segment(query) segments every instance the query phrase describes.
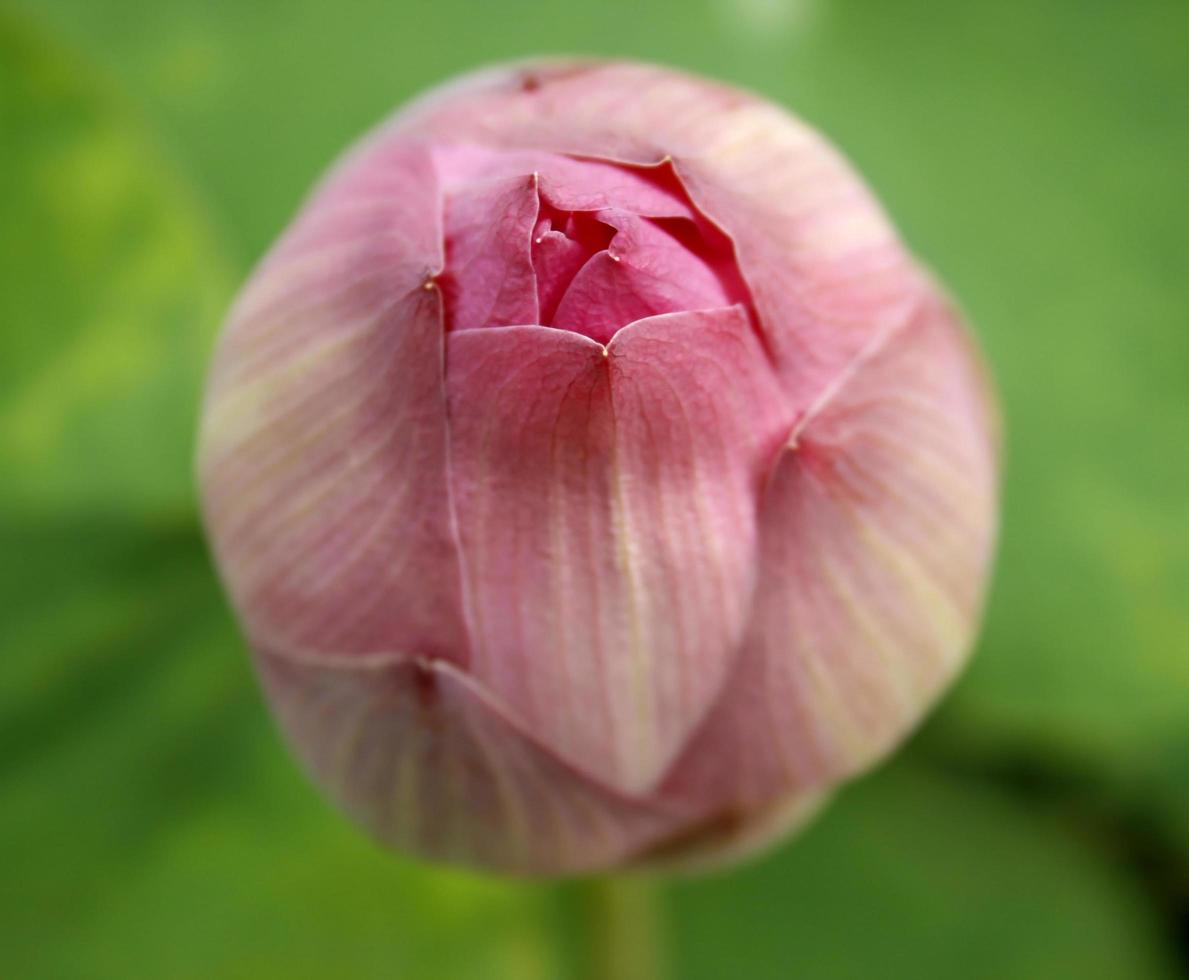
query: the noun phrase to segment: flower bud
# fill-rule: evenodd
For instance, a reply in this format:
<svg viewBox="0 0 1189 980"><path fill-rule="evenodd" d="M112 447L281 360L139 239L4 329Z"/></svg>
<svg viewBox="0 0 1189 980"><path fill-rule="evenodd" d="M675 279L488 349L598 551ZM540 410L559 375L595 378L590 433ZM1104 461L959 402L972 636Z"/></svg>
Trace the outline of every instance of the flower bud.
<svg viewBox="0 0 1189 980"><path fill-rule="evenodd" d="M665 69L624 63L553 63L480 73L431 94L386 123L334 168L251 278L228 318L210 375L197 459L204 513L217 561L282 729L314 779L381 841L431 858L517 872L570 873L654 861L732 855L764 842L804 817L830 789L890 751L962 665L979 611L995 533L995 418L984 373L956 312L913 260L852 168L809 127L756 97Z"/></svg>

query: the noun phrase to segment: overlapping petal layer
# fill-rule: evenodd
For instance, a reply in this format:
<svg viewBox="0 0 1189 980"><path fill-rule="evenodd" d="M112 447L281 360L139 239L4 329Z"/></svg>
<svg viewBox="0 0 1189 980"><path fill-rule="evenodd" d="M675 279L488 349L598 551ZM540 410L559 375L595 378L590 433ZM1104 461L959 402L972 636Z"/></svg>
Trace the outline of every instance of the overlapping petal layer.
<svg viewBox="0 0 1189 980"><path fill-rule="evenodd" d="M694 218L694 212L678 188L663 179L654 167L624 167L604 153L596 152L586 158L576 158L545 144L539 149L515 149L498 144L486 145L467 141L465 133L453 134L442 132L433 142L433 161L443 192L446 196L482 181L536 175L543 199L559 211L595 211L616 208L644 216L659 218ZM382 134L382 138L403 136L399 129Z"/></svg>
<svg viewBox="0 0 1189 980"><path fill-rule="evenodd" d="M455 192L444 199L447 270L442 278L448 326L454 329L538 323L540 318L531 243L538 212L537 180L532 174L479 181Z"/></svg>
<svg viewBox="0 0 1189 980"><path fill-rule="evenodd" d="M611 162L520 151L503 152L463 145L437 149L434 156L442 187L446 262L441 278L448 330L539 324L573 330L604 344L621 328L636 320L664 313L721 308L750 298L734 285L737 277L723 276L720 243L702 238L707 225L683 197L671 173L661 168L624 167Z"/></svg>
<svg viewBox="0 0 1189 980"><path fill-rule="evenodd" d="M592 256L576 274L561 297L552 325L581 333L605 344L620 328L639 319L665 313L719 308L732 304L728 292L704 260L659 226L632 213L611 209L597 212L597 219L615 230L607 248Z"/></svg>
<svg viewBox="0 0 1189 980"><path fill-rule="evenodd" d="M853 356L882 331L904 321L927 288L877 202L847 162L816 131L764 101L734 89L646 64L562 63L493 70L467 77L415 104L390 124L390 132L474 142L500 148L544 150L654 165L670 160L696 207L731 235L767 339L795 405L808 406L836 377Z"/></svg>
<svg viewBox="0 0 1189 980"><path fill-rule="evenodd" d="M476 641L469 669L543 741L578 768L624 791L643 792L659 778L717 695L745 629L755 580L756 498L762 471L788 427L789 414L744 311L729 309L664 315L637 322L619 333L606 348L576 333L529 327L454 332L448 344L452 474Z"/></svg>
<svg viewBox="0 0 1189 980"><path fill-rule="evenodd" d="M459 570L447 496L446 430L440 301L426 279L442 261L435 177L426 152L399 148L344 171L324 191L267 261L240 299L221 340L208 388L198 459L206 521L223 576L252 640L279 649L331 655L392 651L438 656L463 664L468 647L461 611Z"/></svg>
<svg viewBox="0 0 1189 980"><path fill-rule="evenodd" d="M790 790L826 786L860 769L890 749L918 719L960 664L976 626L995 530L996 454L995 425L978 359L952 312L936 299L922 306L906 327L883 337L865 351L797 427L777 462L762 500L760 582L751 629L726 693L667 780L666 794L696 798L712 792L751 806Z"/></svg>
<svg viewBox="0 0 1189 980"><path fill-rule="evenodd" d="M319 666L265 653L257 657L261 677L284 730L309 772L357 821L381 841L434 859L520 873L579 872L619 863L681 826L689 815L678 805L632 800L609 791L559 761L553 753L523 735L516 723L466 675L442 661L356 661Z"/></svg>

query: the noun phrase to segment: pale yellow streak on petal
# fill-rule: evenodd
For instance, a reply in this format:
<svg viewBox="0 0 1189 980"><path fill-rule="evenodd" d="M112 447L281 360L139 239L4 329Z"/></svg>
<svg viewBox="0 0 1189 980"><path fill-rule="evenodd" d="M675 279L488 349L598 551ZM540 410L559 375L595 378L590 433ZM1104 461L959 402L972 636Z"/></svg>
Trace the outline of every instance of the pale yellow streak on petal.
<svg viewBox="0 0 1189 980"><path fill-rule="evenodd" d="M308 379L315 368L340 354L358 341L359 337L374 323L373 316L358 319L354 325L326 340L290 357L273 368L254 375L252 379L221 391L207 407L202 433L201 451L204 456L211 457L229 448L237 448L250 438L279 420L267 413L267 408L279 392L298 388ZM314 429L308 436L312 441L320 434ZM347 403L351 409L358 404L358 400Z"/></svg>
<svg viewBox="0 0 1189 980"><path fill-rule="evenodd" d="M613 442L611 469L611 525L616 547L616 560L625 589L624 595L628 625L628 663L631 674L631 716L616 726L617 750L620 760L620 770L625 773L627 784L634 787L642 780L651 777L657 754L656 731L652 700L653 692L646 683L650 674L640 607L643 588L640 578L640 556L638 544L630 526L622 471L619 461L619 445L617 433Z"/></svg>

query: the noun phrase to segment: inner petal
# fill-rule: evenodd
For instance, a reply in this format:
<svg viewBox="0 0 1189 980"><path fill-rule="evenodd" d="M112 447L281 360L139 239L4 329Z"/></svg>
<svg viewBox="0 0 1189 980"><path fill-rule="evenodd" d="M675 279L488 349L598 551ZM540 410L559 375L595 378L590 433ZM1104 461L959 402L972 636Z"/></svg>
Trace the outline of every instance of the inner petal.
<svg viewBox="0 0 1189 980"><path fill-rule="evenodd" d="M444 212L446 268L441 278L445 301L447 324L452 329L539 323L536 280L528 241L539 211L535 178L521 175L474 182L446 198Z"/></svg>
<svg viewBox="0 0 1189 980"><path fill-rule="evenodd" d="M540 204L540 213L532 244L532 261L536 276L536 285L541 325L553 325L557 308L575 276L593 255L607 248L615 234L615 228L600 221L592 214L580 212L569 213L556 210L542 200Z"/></svg>
<svg viewBox="0 0 1189 980"><path fill-rule="evenodd" d="M504 152L478 147L445 147L434 152L442 201L445 266L441 273L447 330L532 324L574 331L604 344L624 326L651 315L739 306L751 311L750 296L735 265L730 241L694 208L671 166L643 167L529 151Z"/></svg>
<svg viewBox="0 0 1189 980"><path fill-rule="evenodd" d="M648 316L691 310L721 308L732 304L732 299L723 283L705 261L676 237L652 221L624 211L607 209L598 213L598 221L616 230L607 247L591 256L570 282L549 325L582 333L604 344L623 326Z"/></svg>

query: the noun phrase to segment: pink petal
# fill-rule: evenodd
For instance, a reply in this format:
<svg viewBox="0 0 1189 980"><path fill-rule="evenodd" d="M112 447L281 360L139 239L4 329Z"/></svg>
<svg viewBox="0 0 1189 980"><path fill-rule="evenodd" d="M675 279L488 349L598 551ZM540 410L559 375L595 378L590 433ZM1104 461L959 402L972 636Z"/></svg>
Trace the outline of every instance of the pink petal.
<svg viewBox="0 0 1189 980"><path fill-rule="evenodd" d="M564 211L600 211L611 208L649 217L676 218L691 218L695 215L677 188L666 186L656 168L636 168L596 159L579 159L553 154L549 164L541 168L541 192L544 199L555 208Z"/></svg>
<svg viewBox="0 0 1189 980"><path fill-rule="evenodd" d="M919 274L876 201L846 161L813 129L756 96L665 69L633 63L557 62L486 71L464 79L421 100L390 123L391 130L472 141L506 149L538 149L659 166L669 159L696 206L730 234L778 366L797 405L807 407L833 380L853 356L884 329L903 323L924 291Z"/></svg>
<svg viewBox="0 0 1189 980"><path fill-rule="evenodd" d="M535 175L530 174L473 183L447 196L445 206L446 264L442 285L451 321L450 327L456 329L536 323L540 322L531 247L533 229L536 223L539 205Z"/></svg>
<svg viewBox="0 0 1189 980"><path fill-rule="evenodd" d="M866 766L890 749L916 722L961 665L978 619L994 537L996 482L994 422L977 358L951 311L932 301L904 328L873 344L799 425L771 475L761 516L761 571L753 628L726 694L669 777L665 792L681 797L728 790L742 805L826 785Z"/></svg>
<svg viewBox="0 0 1189 980"><path fill-rule="evenodd" d="M718 694L743 634L753 593L757 479L790 422L763 351L741 309L673 314L641 321L620 332L606 349L582 335L540 327L454 332L448 339L452 471L476 643L470 671L524 726L576 768L624 792L641 792L656 782Z"/></svg>
<svg viewBox="0 0 1189 980"><path fill-rule="evenodd" d="M674 164L691 197L712 220L727 229L734 242L739 265L789 391L798 405L808 405L828 388L856 354L887 329L902 326L926 291L922 278L879 205L846 161L815 132L761 102L738 112L701 154L680 158ZM739 154L739 142L750 148Z"/></svg>
<svg viewBox="0 0 1189 980"><path fill-rule="evenodd" d="M574 277L588 259L589 253L582 243L572 239L562 232L550 229L539 233L534 239L532 253L537 280L541 322L547 324L553 324L558 304Z"/></svg>
<svg viewBox="0 0 1189 980"><path fill-rule="evenodd" d="M467 644L460 603L460 577L447 493L441 302L430 278L441 266L439 204L433 172L425 152L388 146L354 158L322 190L289 236L282 240L248 285L220 342L207 394L197 462L204 514L222 574L251 640L278 651L354 655L394 651L466 661Z"/></svg>
<svg viewBox="0 0 1189 980"><path fill-rule="evenodd" d="M608 249L593 256L579 272L563 296L551 325L585 334L604 344L620 327L649 316L680 311L718 308L731 305L731 299L721 283L704 262L672 236L651 222L624 211L600 211L599 219L619 229Z"/></svg>
<svg viewBox="0 0 1189 980"><path fill-rule="evenodd" d="M595 211L613 207L650 217L693 218L693 213L677 187L665 182L655 167L627 167L599 159L580 159L558 153L537 150L495 149L472 143L452 143L449 133L444 133L442 143L434 148L434 160L447 193L477 181L538 174L542 196L560 211Z"/></svg>
<svg viewBox="0 0 1189 980"><path fill-rule="evenodd" d="M442 662L354 662L325 666L265 654L257 657L260 673L280 723L313 779L378 839L391 846L439 860L520 873L565 873L609 866L626 859L683 823L683 809L629 799L593 784L521 733L496 703L461 672Z"/></svg>

